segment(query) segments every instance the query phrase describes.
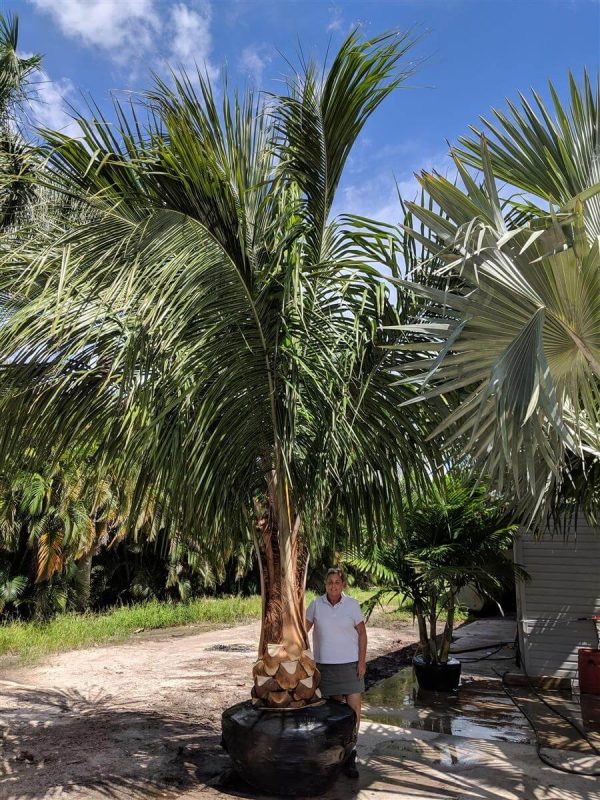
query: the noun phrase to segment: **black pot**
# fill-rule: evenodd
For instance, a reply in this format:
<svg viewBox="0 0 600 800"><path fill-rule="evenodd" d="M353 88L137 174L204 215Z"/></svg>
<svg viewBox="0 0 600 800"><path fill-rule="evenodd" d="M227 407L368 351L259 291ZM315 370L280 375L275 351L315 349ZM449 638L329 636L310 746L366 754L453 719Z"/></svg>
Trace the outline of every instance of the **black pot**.
<svg viewBox="0 0 600 800"><path fill-rule="evenodd" d="M235 769L242 778L261 792L279 795L317 795L325 792L337 778L344 763L354 748L355 740L355 714L348 705L334 701L328 701L320 705L291 710L273 710L256 708L248 701L227 708L222 715L222 744L232 759Z"/></svg>
<svg viewBox="0 0 600 800"><path fill-rule="evenodd" d="M439 664L426 662L422 656L415 656L413 659L413 665L419 686L421 689L429 691L456 691L459 685L461 672L461 663L458 659L450 658L446 664Z"/></svg>

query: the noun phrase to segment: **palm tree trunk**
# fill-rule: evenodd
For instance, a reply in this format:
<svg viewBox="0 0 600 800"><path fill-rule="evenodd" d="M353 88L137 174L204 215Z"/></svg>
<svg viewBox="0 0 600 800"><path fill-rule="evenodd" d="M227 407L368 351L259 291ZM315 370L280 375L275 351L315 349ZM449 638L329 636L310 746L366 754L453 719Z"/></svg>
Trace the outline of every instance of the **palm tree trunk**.
<svg viewBox="0 0 600 800"><path fill-rule="evenodd" d="M450 651L450 647L452 642L452 635L454 623L455 609L455 597L451 593L447 616L440 653L440 663L447 663Z"/></svg>
<svg viewBox="0 0 600 800"><path fill-rule="evenodd" d="M76 584L77 590L75 604L75 610L81 612L88 610L90 605L91 585L91 569L93 554L91 551L76 561L77 572L76 577Z"/></svg>
<svg viewBox="0 0 600 800"><path fill-rule="evenodd" d="M415 611L418 624L420 645L422 652L424 658L429 661L431 657L430 647L425 616L422 612Z"/></svg>
<svg viewBox="0 0 600 800"><path fill-rule="evenodd" d="M292 520L288 498L282 497L273 479L266 509L259 518L255 540L260 568L262 601L262 623L257 662L253 667L254 683L252 693L255 703L269 707L302 707L320 699L318 688L319 674L312 654L309 649L304 617L304 595L309 552L300 539L300 518L297 514Z"/></svg>
<svg viewBox="0 0 600 800"><path fill-rule="evenodd" d="M430 626L429 637L431 660L434 664L438 662L437 644L437 597L434 592L431 602L429 617Z"/></svg>

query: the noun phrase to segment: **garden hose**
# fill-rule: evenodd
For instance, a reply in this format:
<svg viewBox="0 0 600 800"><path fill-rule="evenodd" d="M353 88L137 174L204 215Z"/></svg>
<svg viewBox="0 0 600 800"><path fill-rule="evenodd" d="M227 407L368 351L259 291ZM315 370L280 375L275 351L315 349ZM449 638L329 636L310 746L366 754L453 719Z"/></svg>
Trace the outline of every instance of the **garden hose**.
<svg viewBox="0 0 600 800"><path fill-rule="evenodd" d="M510 691L506 679L507 671L501 673L493 667L495 673L501 678L503 690L516 707L526 718L535 734L536 742L536 751L539 759L548 766L563 773L588 777L600 777L600 770L588 771L569 769L568 767L559 765L553 763L546 757L542 751L542 745L540 741L539 732L535 722ZM585 740L596 754L600 755L600 751L590 739L585 731L581 729L575 721L562 712L555 708L543 698L532 682L529 676L525 673L527 679L530 687L535 694L550 711L560 717L577 731L578 735Z"/></svg>
<svg viewBox="0 0 600 800"><path fill-rule="evenodd" d="M461 664L466 664L477 663L492 657L506 646L506 643L500 643L497 645L489 645L496 648L482 656L476 658L466 659L460 659ZM500 657L494 660L500 661L507 660L514 661L514 655ZM475 648L463 651L453 651L453 655L457 652L473 652L477 649ZM485 648L476 648L480 650ZM513 644L511 641L509 644Z"/></svg>
<svg viewBox="0 0 600 800"><path fill-rule="evenodd" d="M510 639L512 640L494 642L481 646L459 649L461 650L452 650L451 655L474 652L481 650L485 650L496 647L500 649L505 646L514 645L514 639Z"/></svg>

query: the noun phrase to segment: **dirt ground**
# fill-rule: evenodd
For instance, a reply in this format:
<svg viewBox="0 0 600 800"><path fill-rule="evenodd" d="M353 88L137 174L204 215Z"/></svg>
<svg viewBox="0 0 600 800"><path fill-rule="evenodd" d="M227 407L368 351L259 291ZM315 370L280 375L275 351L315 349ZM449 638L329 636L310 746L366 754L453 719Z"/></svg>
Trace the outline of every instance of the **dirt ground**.
<svg viewBox="0 0 600 800"><path fill-rule="evenodd" d="M63 653L32 667L20 668L6 661L0 663L0 800L94 800L101 798L177 798L192 792L195 797L247 796L243 788L219 789L217 783L229 762L219 743L221 710L249 697L251 667L258 639L258 623L219 631L199 632L192 627L142 633L123 644ZM368 685L394 673L408 658L418 634L410 623L400 621L394 629L369 628L369 656Z"/></svg>

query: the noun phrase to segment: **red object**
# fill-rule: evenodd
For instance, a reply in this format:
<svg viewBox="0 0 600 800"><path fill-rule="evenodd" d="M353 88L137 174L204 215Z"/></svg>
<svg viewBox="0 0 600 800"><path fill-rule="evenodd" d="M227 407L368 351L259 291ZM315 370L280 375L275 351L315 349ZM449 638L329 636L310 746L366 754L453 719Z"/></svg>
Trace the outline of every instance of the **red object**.
<svg viewBox="0 0 600 800"><path fill-rule="evenodd" d="M600 695L600 649L586 648L579 648L578 653L578 669L580 693L587 694Z"/></svg>

